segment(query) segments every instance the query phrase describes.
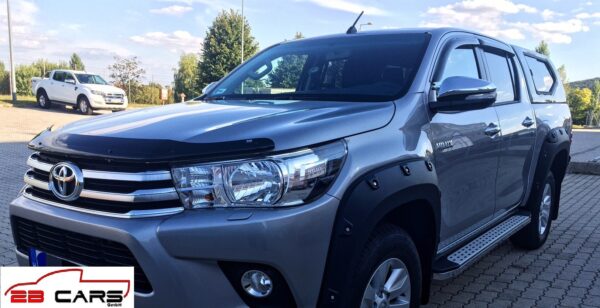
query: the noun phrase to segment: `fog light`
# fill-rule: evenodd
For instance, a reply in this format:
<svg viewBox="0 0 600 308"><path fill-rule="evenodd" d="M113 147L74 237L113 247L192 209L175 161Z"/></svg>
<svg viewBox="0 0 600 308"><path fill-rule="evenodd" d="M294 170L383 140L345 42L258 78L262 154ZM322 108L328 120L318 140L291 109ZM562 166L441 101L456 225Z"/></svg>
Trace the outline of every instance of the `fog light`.
<svg viewBox="0 0 600 308"><path fill-rule="evenodd" d="M272 292L273 288L272 281L270 277L265 273L261 271L257 270L251 270L247 271L242 275L241 282L243 289L250 295L254 297L261 298L268 296Z"/></svg>

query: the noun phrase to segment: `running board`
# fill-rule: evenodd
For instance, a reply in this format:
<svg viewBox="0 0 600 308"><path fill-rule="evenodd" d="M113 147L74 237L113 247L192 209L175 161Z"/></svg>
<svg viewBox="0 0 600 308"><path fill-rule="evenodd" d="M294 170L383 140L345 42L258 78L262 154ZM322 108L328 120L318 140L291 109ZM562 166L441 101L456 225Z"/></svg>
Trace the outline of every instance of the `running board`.
<svg viewBox="0 0 600 308"><path fill-rule="evenodd" d="M435 280L444 280L454 277L459 274L480 258L528 224L531 220L530 216L519 213L510 217L457 250L435 262L433 268Z"/></svg>

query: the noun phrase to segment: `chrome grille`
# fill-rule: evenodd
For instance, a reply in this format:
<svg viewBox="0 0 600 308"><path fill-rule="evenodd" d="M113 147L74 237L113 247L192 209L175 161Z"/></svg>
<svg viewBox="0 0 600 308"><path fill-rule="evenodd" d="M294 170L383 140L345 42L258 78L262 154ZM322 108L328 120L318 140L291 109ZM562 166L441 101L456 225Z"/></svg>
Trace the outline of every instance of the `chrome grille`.
<svg viewBox="0 0 600 308"><path fill-rule="evenodd" d="M123 94L113 93L106 93L105 96L106 98L117 99L121 99L125 96Z"/></svg>
<svg viewBox="0 0 600 308"><path fill-rule="evenodd" d="M27 186L23 194L29 198L59 206L77 209L81 211L89 211L99 214L108 214L112 216L133 217L142 217L162 215L177 213L183 210L177 192L173 186L170 170L139 171L133 172L98 170L85 169L86 162L82 171L84 180L83 189L78 199L71 202L65 202L55 197L49 188L50 172L54 164L49 162L56 159L46 157L40 153L33 153L26 162L30 168L24 175L24 180Z"/></svg>

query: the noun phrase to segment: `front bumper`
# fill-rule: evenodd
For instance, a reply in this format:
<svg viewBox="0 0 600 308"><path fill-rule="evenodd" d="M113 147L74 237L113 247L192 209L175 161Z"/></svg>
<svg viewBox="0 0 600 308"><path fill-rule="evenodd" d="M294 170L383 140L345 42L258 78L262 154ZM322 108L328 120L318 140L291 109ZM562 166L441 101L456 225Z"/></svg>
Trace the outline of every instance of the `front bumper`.
<svg viewBox="0 0 600 308"><path fill-rule="evenodd" d="M19 217L66 230L122 243L129 248L144 271L153 287L152 294L136 294L136 306L141 307L235 307L245 305L219 267L216 261L229 261L264 264L272 267L279 271L286 281L299 307L312 307L317 303L329 245L331 233L339 200L326 194L313 203L297 207L277 209L216 209L187 211L171 216L131 219L115 218L84 213L56 207L28 199L21 195L10 204L10 215ZM28 265L27 256L17 252L18 263L24 266Z"/></svg>
<svg viewBox="0 0 600 308"><path fill-rule="evenodd" d="M99 95L94 95L94 93L91 97L90 104L93 109L97 109L120 110L128 108L128 99L125 95L122 99L122 101L114 101L114 99L108 99L103 96Z"/></svg>

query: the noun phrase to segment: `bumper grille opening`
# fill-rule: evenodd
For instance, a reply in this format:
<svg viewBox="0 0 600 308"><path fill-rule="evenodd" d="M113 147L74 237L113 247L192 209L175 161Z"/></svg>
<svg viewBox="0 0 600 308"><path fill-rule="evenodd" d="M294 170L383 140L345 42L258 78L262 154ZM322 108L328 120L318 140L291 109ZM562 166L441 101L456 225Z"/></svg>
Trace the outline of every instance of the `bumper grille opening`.
<svg viewBox="0 0 600 308"><path fill-rule="evenodd" d="M12 216L12 226L16 245L19 252L28 255L29 248L34 248L47 253L64 260L66 265L74 265L79 264L87 266L130 266L134 267L135 277L135 291L139 293L151 293L153 289L148 279L130 250L123 244L108 240L94 237L60 229L18 217Z"/></svg>

